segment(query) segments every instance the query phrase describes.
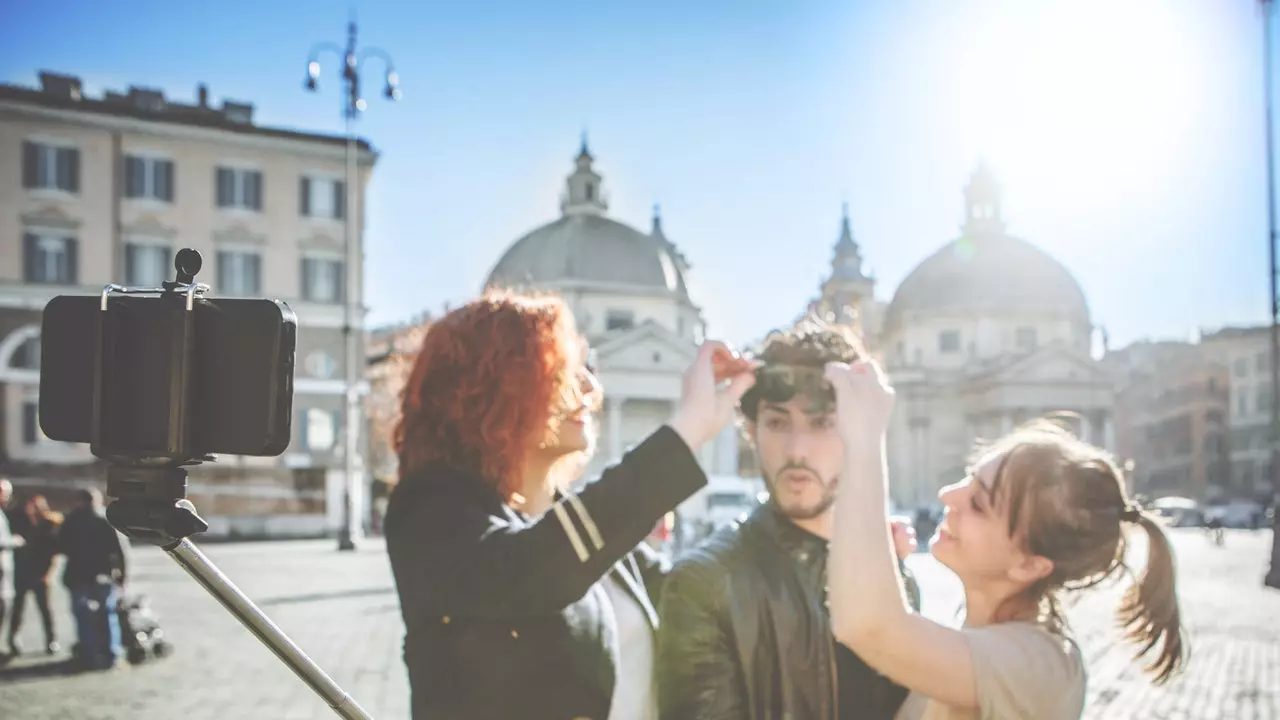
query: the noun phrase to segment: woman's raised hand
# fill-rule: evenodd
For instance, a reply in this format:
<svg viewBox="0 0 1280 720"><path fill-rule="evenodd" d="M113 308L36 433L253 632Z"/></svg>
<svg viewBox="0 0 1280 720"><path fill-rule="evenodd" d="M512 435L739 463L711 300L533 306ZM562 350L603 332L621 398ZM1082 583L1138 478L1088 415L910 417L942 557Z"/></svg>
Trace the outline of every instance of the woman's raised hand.
<svg viewBox="0 0 1280 720"><path fill-rule="evenodd" d="M670 425L694 451L713 438L729 423L743 394L754 384L756 363L741 356L720 341L707 341L702 344L694 361L684 374L682 385L682 398Z"/></svg>

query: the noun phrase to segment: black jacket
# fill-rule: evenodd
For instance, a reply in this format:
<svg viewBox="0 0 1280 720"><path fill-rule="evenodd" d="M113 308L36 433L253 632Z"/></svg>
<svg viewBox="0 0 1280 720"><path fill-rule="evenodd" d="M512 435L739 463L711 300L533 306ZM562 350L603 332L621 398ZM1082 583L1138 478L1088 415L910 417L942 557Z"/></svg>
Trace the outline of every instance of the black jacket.
<svg viewBox="0 0 1280 720"><path fill-rule="evenodd" d="M907 692L870 668L846 647L835 642L826 608L827 542L793 524L765 502L738 527L722 530L677 562L665 581L661 600L657 672L662 720L829 720L849 718L891 719Z"/></svg>
<svg viewBox="0 0 1280 720"><path fill-rule="evenodd" d="M402 478L389 500L385 524L388 550L406 627L404 653L412 694L412 716L416 720L528 718L606 720L611 702L619 653L611 607L600 580L615 571L656 624L657 618L639 575L655 582L662 569L655 566L653 555L637 548L665 514L706 484L706 477L686 443L665 425L578 493L563 496L538 520L512 510L493 489L471 474L440 468Z"/></svg>
<svg viewBox="0 0 1280 720"><path fill-rule="evenodd" d="M120 584L126 582L127 553L118 531L108 522L102 509L81 506L71 511L66 517L58 535L58 551L67 556L62 579L68 588L91 586L107 580Z"/></svg>

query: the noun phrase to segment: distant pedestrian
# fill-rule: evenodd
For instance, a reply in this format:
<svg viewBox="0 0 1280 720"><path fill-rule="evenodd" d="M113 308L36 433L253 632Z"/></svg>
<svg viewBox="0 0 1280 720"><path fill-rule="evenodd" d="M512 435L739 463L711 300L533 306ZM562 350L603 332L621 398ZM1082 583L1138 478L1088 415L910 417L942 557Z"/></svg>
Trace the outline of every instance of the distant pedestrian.
<svg viewBox="0 0 1280 720"><path fill-rule="evenodd" d="M12 535L8 515L8 505L13 493L12 486L9 480L0 477L0 627L3 627L8 608L12 602L15 594L14 575L14 550L21 547L24 542L23 537ZM13 654L13 648L0 652L0 656L8 656Z"/></svg>
<svg viewBox="0 0 1280 720"><path fill-rule="evenodd" d="M90 489L77 492L77 507L68 514L59 534L59 551L67 557L63 580L70 593L77 631L76 661L87 669L106 669L117 665L122 658L121 631L116 609L119 597L119 589L126 580L126 553L119 534L106 519L100 492Z"/></svg>
<svg viewBox="0 0 1280 720"><path fill-rule="evenodd" d="M37 493L25 501L22 512L13 516L12 531L25 540L25 545L15 551L15 596L9 631L9 644L14 655L21 652L17 637L22 624L26 596L30 594L34 599L42 620L45 639L45 652L55 654L60 648L49 603L49 583L53 560L58 551L57 534L63 519L61 514L51 511L45 497Z"/></svg>

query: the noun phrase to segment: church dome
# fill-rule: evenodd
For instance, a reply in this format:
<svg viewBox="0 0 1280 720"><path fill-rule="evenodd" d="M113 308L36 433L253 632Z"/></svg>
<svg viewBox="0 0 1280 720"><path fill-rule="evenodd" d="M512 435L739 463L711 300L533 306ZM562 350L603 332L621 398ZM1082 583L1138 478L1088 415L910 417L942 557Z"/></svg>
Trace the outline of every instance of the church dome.
<svg viewBox="0 0 1280 720"><path fill-rule="evenodd" d="M1071 273L1054 258L1030 243L1007 234L1001 217L998 185L988 169L980 165L965 191L967 216L962 237L944 246L922 262L902 281L885 312L882 333L890 336L910 324L913 316L965 313L999 316L1006 313L1026 314L1035 313L1074 320L1088 330L1089 312L1084 293Z"/></svg>
<svg viewBox="0 0 1280 720"><path fill-rule="evenodd" d="M601 176L595 173L585 139L576 161L576 169L568 178L566 192L561 202L562 217L535 229L516 241L499 259L486 280L485 287L530 287L570 284L600 284L623 285L688 296L684 274L687 267L682 256L663 234L656 212L652 232L647 234L605 216L607 204L601 192Z"/></svg>

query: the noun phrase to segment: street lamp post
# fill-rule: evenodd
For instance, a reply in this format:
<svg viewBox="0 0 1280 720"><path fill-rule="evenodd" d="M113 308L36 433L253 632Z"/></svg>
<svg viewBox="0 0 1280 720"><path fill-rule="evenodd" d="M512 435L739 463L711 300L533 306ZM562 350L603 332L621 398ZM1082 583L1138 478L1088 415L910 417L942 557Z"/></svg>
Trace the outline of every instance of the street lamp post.
<svg viewBox="0 0 1280 720"><path fill-rule="evenodd" d="M1262 12L1263 36L1264 91L1267 185L1269 281L1271 323L1270 328L1270 344L1271 396L1269 446L1269 466L1272 485L1272 504L1276 509L1273 520L1273 541L1269 571L1264 580L1265 585L1280 589L1280 506L1280 479L1280 296L1277 292L1277 231L1272 100L1272 22L1273 0L1260 0Z"/></svg>
<svg viewBox="0 0 1280 720"><path fill-rule="evenodd" d="M354 505L358 476L362 475L363 465L360 451L360 422L359 385L363 363L359 353L360 342L356 323L362 291L363 249L357 254L359 232L357 217L363 222L357 169L358 147L353 125L367 105L360 92L360 70L367 59L376 58L382 61L385 77L384 97L393 101L400 98L398 76L388 53L372 46L357 51L357 25L353 19L348 26L346 49L334 43L317 43L308 56L306 89L317 92L321 69L319 59L322 54L332 52L343 62L342 75L344 86L342 114L344 119L346 141L344 231L344 281L341 299L344 305L345 387L344 420L344 502L342 523L338 538L338 550L354 550L357 524Z"/></svg>

